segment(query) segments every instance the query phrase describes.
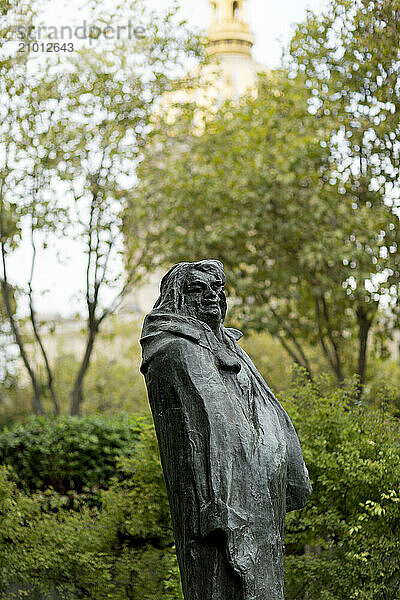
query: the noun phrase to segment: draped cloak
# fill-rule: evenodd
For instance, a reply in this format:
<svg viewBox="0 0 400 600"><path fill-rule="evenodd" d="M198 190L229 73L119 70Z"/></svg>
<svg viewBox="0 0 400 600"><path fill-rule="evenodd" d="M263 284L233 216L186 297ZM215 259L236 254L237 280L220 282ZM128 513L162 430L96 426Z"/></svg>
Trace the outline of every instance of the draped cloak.
<svg viewBox="0 0 400 600"><path fill-rule="evenodd" d="M170 505L177 553L185 600L284 600L283 578L284 522L286 512L303 507L312 489L297 435L289 418L247 355L237 343L242 332L221 326L219 340L205 323L191 317L154 309L145 319L141 340L143 351L142 372L145 378L156 430Z"/></svg>

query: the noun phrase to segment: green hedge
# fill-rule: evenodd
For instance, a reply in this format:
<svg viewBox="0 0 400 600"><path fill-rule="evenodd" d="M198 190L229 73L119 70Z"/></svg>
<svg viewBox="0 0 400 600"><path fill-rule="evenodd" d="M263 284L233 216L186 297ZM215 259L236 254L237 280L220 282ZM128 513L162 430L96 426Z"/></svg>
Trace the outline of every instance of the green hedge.
<svg viewBox="0 0 400 600"><path fill-rule="evenodd" d="M143 425L139 440L131 456L118 460L117 469L121 476L121 481L113 480L108 490L101 491L100 507L81 506L79 510L72 511L66 507L62 496L51 490L26 494L10 479L6 467L0 467L0 600L21 600L27 597L31 600L77 600L81 598L94 600L182 600L179 577L174 550L168 504L154 432L151 426Z"/></svg>
<svg viewBox="0 0 400 600"><path fill-rule="evenodd" d="M133 449L144 422L144 418L140 416L132 418L125 414L121 414L111 417L94 416L78 417L32 417L26 423L17 425L0 433L0 464L11 466L16 475L18 482L27 492L51 487L56 491L63 494L73 491L79 493L107 486L111 478L117 476L116 463L117 457L132 455Z"/></svg>
<svg viewBox="0 0 400 600"><path fill-rule="evenodd" d="M288 514L286 526L286 576L287 600L400 600L400 422L384 407L392 405L392 392L381 388L379 404L383 408L373 408L360 404L357 399L357 385L337 389L328 393L324 392L328 387L323 378L313 383L301 378L287 396L285 405L298 431L313 486L313 492L305 508Z"/></svg>

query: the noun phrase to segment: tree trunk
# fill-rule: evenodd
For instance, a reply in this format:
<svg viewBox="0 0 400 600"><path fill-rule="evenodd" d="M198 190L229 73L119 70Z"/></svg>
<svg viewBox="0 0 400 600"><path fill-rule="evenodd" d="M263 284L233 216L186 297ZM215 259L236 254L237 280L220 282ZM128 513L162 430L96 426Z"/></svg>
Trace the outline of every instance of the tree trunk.
<svg viewBox="0 0 400 600"><path fill-rule="evenodd" d="M307 360L303 361L296 354L290 347L284 338L280 335L276 333L276 336L279 341L284 349L292 360L298 365L305 370L310 381L314 380L313 379L311 369Z"/></svg>
<svg viewBox="0 0 400 600"><path fill-rule="evenodd" d="M334 338L330 322L328 307L323 295L315 295L315 308L316 320L318 327L319 340L324 354L337 379L338 384L342 386L344 382L344 377L339 347ZM325 321L325 326L327 333L325 335L322 319L322 315ZM330 344L330 349L327 344L327 340Z"/></svg>
<svg viewBox="0 0 400 600"><path fill-rule="evenodd" d="M83 402L83 385L86 374L89 367L94 345L95 338L98 330L98 326L93 324L89 326L89 331L84 355L77 375L74 384L71 396L70 415L76 415L80 414L81 406Z"/></svg>
<svg viewBox="0 0 400 600"><path fill-rule="evenodd" d="M359 397L361 395L365 381L367 362L367 354L368 338L373 319L367 317L364 309L361 307L357 309L357 317L359 330L358 335L359 340L358 361L357 373L359 377Z"/></svg>
<svg viewBox="0 0 400 600"><path fill-rule="evenodd" d="M59 406L54 386L54 379L52 371L49 362L48 357L42 342L37 326L36 319L32 304L32 296L30 292L30 308L31 322L34 333L35 338L38 343L44 360L46 372L47 373L48 385L53 405L53 411L55 416L59 416L60 412Z"/></svg>
<svg viewBox="0 0 400 600"><path fill-rule="evenodd" d="M54 386L54 379L52 370L48 358L47 353L43 344L36 319L36 314L34 309L33 294L33 289L32 285L36 259L36 246L34 236L33 217L32 215L31 228L31 238L32 254L30 278L28 283L29 289L28 295L29 299L30 318L34 336L39 346L45 364L46 374L47 372L48 385L53 405L53 411L56 416L60 413L59 407Z"/></svg>
<svg viewBox="0 0 400 600"><path fill-rule="evenodd" d="M5 276L5 278L1 280L1 286L7 315L16 343L18 346L22 360L30 378L33 392L32 404L33 412L37 415L41 415L45 414L41 401L41 393L40 386L35 373L29 361L29 359L24 346L23 340L16 323L14 317L10 300L8 283ZM4 262L4 255L3 258L3 269L5 275Z"/></svg>

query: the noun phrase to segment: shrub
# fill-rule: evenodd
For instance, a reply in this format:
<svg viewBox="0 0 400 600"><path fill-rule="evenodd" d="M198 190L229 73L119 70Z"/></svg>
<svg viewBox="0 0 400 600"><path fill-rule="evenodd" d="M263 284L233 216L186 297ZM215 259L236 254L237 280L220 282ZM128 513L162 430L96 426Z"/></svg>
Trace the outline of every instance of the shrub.
<svg viewBox="0 0 400 600"><path fill-rule="evenodd" d="M51 487L60 494L72 490L78 493L89 489L106 487L112 477L117 476L116 463L117 457L131 455L140 431L146 419L140 415L134 419L123 413L116 416L106 418L99 416L73 417L32 417L24 424L19 424L0 433L0 463L11 466L17 477L18 484L23 486L27 492Z"/></svg>
<svg viewBox="0 0 400 600"><path fill-rule="evenodd" d="M167 498L153 429L148 426L143 428L139 442L131 456L121 461L118 466L122 481L114 481L109 489L101 493L101 507L83 507L78 511L67 510L60 496L49 490L44 494L36 492L28 496L13 483L4 467L0 471L0 592L2 600L12 600L12 593L20 589L19 598L25 593L33 600L49 600L55 597L64 600L83 598L91 600L182 600L172 537ZM52 499L52 511L42 512L47 505Z"/></svg>
<svg viewBox="0 0 400 600"><path fill-rule="evenodd" d="M399 421L390 415L390 411L357 404L357 386L333 390L325 380L312 383L300 377L288 394L284 403L298 431L314 490L305 509L288 514L286 536L286 600L398 600L400 585L400 504ZM84 598L91 600L182 600L177 563L175 556L167 497L153 428L143 418L139 423L136 418L130 427L140 429L134 448L115 462L115 472L119 475L100 494L99 507L81 506L79 510L71 511L62 497L50 490L28 494L13 483L5 470L0 471L0 591L6 600L13 598L8 592L12 583L28 589L31 600L47 600L55 588L61 600Z"/></svg>
<svg viewBox="0 0 400 600"><path fill-rule="evenodd" d="M399 421L391 416L388 410L373 408L356 404L357 385L323 395L319 389L328 387L323 380L315 384L302 380L294 387L285 404L297 428L313 485L313 493L304 510L288 514L286 540L288 554L286 564L287 600L339 600L346 599L371 600L375 599L398 600L400 591L400 454Z"/></svg>

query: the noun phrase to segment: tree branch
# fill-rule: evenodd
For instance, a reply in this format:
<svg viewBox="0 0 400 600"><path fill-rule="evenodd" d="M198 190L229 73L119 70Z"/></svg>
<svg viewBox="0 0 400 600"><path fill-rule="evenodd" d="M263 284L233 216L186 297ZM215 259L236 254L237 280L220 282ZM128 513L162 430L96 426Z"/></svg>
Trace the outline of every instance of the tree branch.
<svg viewBox="0 0 400 600"><path fill-rule="evenodd" d="M124 285L121 290L110 304L108 308L104 310L102 314L98 320L99 325L103 322L105 318L112 314L118 309L126 295L131 291L133 285L138 281L139 277L135 278L135 274L138 267L141 263L149 251L146 245L142 250L142 251L135 264L135 266L130 269L128 274Z"/></svg>
<svg viewBox="0 0 400 600"><path fill-rule="evenodd" d="M44 412L41 401L41 393L39 384L35 373L31 365L27 354L25 348L23 340L18 328L13 312L11 304L6 264L6 252L3 237L0 242L2 261L3 277L1 280L1 285L3 297L7 315L16 343L18 346L22 360L30 378L33 390L33 409L36 414L44 414ZM2 223L0 223L0 228L2 231Z"/></svg>
<svg viewBox="0 0 400 600"><path fill-rule="evenodd" d="M0 192L0 247L3 276L1 280L1 286L7 317L10 323L11 328L15 341L18 346L22 360L30 378L33 391L32 407L35 414L44 414L43 407L41 401L41 390L34 370L31 364L27 353L25 347L22 336L19 330L12 308L10 296L10 287L8 281L6 258L7 253L5 243L6 233L4 227L4 216L3 181ZM7 169L7 148L5 164Z"/></svg>
<svg viewBox="0 0 400 600"><path fill-rule="evenodd" d="M292 331L286 323L281 319L273 308L269 305L269 309L281 327L285 332L288 337L292 342L295 347L301 358L301 361L295 360L308 371L310 378L312 378L312 371L308 360L301 346L296 337Z"/></svg>
<svg viewBox="0 0 400 600"><path fill-rule="evenodd" d="M321 313L320 300L322 303L322 299L321 295L317 294L315 296L315 311L317 324L318 326L319 340L324 353L328 361L340 384L343 382L343 374L342 374L340 362L338 363L334 355L333 357L326 343L322 325L322 317ZM330 339L330 340L332 344L332 340Z"/></svg>
<svg viewBox="0 0 400 600"><path fill-rule="evenodd" d="M103 148L99 169L93 178L93 182L88 230L88 258L86 272L86 299L88 312L87 327L88 325L86 346L78 372L72 389L70 411L72 415L79 414L83 399L83 385L86 374L90 364L96 338L99 331L99 327L104 317L100 319L96 317L96 312L98 304L99 292L106 276L106 273L111 247L106 258L102 275L99 280L98 275L100 264L100 216L96 216L96 210L100 213L100 209L97 205L99 188L98 183L101 169L103 168L106 150ZM92 259L94 263L93 281L91 283ZM94 233L96 237L95 245L93 241Z"/></svg>
<svg viewBox="0 0 400 600"><path fill-rule="evenodd" d="M293 360L294 362L300 366L305 367L305 366L302 362L302 361L290 347L282 336L278 333L277 332L276 337L279 341L284 349L289 355Z"/></svg>
<svg viewBox="0 0 400 600"><path fill-rule="evenodd" d="M337 372L339 383L343 382L344 378L342 366L342 362L340 356L339 347L334 338L327 305L326 300L323 294L321 294L321 298L323 309L324 316L327 326L329 339L333 348L334 353Z"/></svg>
<svg viewBox="0 0 400 600"><path fill-rule="evenodd" d="M54 414L59 416L60 410L54 386L54 378L52 370L49 363L48 356L40 335L35 313L33 299L33 286L32 288L36 256L36 247L34 237L34 225L32 219L31 224L31 239L32 255L30 275L28 285L29 291L28 293L29 299L30 319L35 338L41 351L45 366L47 377L48 385L53 405Z"/></svg>

